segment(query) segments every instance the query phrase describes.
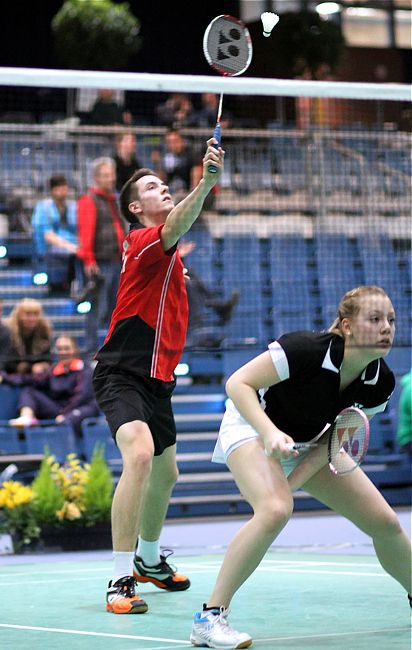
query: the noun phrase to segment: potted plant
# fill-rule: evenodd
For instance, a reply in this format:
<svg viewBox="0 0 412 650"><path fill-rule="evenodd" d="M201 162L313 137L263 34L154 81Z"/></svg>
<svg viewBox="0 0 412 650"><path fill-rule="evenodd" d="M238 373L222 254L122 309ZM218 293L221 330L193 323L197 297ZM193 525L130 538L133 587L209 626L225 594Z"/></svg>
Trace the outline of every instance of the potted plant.
<svg viewBox="0 0 412 650"><path fill-rule="evenodd" d="M0 490L0 531L11 533L15 551L20 552L38 540L37 548L45 548L56 547L63 550L72 550L110 547L110 517L113 487L113 478L110 470L104 459L103 446L96 445L90 464L83 462L74 454L69 454L64 463L59 463L47 450L38 472L31 486L25 486L17 481L6 482Z"/></svg>
<svg viewBox="0 0 412 650"><path fill-rule="evenodd" d="M0 534L10 534L12 539L15 552L18 552L31 543L39 538L40 532L40 528L36 520L33 510L33 506L34 492L30 486L26 486L18 481L9 480L3 483L0 489Z"/></svg>

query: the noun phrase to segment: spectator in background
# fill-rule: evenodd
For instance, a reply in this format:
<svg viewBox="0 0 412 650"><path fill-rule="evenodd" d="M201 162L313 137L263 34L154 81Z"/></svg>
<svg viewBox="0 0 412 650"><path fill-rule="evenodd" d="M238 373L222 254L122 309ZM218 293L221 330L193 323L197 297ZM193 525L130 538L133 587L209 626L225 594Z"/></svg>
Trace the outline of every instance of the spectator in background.
<svg viewBox="0 0 412 650"><path fill-rule="evenodd" d="M4 364L4 368L8 373L35 374L45 371L51 364L52 325L44 313L41 304L37 299L25 298L18 302L5 322L10 331L11 343L9 355Z"/></svg>
<svg viewBox="0 0 412 650"><path fill-rule="evenodd" d="M50 277L50 285L61 286L65 289L69 288L72 281L75 277L80 280L79 271L76 272L76 256L78 248L77 227L77 212L76 201L68 198L69 194L69 185L65 176L61 174L55 174L50 177L49 181L50 197L37 202L32 215L32 225L33 239L38 262L44 261ZM62 267L66 270L61 283L61 276L57 274Z"/></svg>
<svg viewBox="0 0 412 650"><path fill-rule="evenodd" d="M94 353L97 349L98 343L98 332L99 326L108 324L115 304L121 266L121 259L123 240L125 233L124 222L120 215L115 193L116 179L116 167L113 158L102 157L94 160L93 165L94 186L78 200L78 218L79 256L83 261L85 277L92 288L90 299L91 308L86 318L86 339L85 344L87 351Z"/></svg>
<svg viewBox="0 0 412 650"><path fill-rule="evenodd" d="M214 93L202 93L201 98L201 108L196 112L194 122L197 127L209 127L214 129L216 124L220 97ZM221 121L221 126L223 129L230 128L232 119L231 113L225 108Z"/></svg>
<svg viewBox="0 0 412 650"><path fill-rule="evenodd" d="M4 301L0 300L0 371L4 368L6 360L10 355L11 343L11 334L8 326L4 323L2 319L3 309L3 302Z"/></svg>
<svg viewBox="0 0 412 650"><path fill-rule="evenodd" d="M25 207L23 198L17 194L12 194L7 201L6 209L6 213L8 217L8 229L10 234L18 233L22 235L24 234L29 236L32 234L31 219L31 212Z"/></svg>
<svg viewBox="0 0 412 650"><path fill-rule="evenodd" d="M134 133L127 132L125 133L117 134L115 137L115 153L113 157L116 165L116 189L119 193L123 186L138 168L143 167L136 157L137 149L136 137Z"/></svg>
<svg viewBox="0 0 412 650"><path fill-rule="evenodd" d="M240 293L236 288L228 299L222 299L216 291L206 286L194 269L190 267L187 271L186 282L186 288L188 300L188 332L185 348L196 347L219 347L224 337L222 326L229 322L234 308L239 301ZM186 266L186 257L196 246L194 242L186 241L179 244L179 253ZM207 320L206 308L212 309L219 319L215 327L211 327Z"/></svg>
<svg viewBox="0 0 412 650"><path fill-rule="evenodd" d="M114 89L99 89L97 98L87 118L88 124L107 126L113 125L132 124L132 116L130 112L119 105L114 98Z"/></svg>
<svg viewBox="0 0 412 650"><path fill-rule="evenodd" d="M58 423L68 423L72 425L77 436L81 437L81 422L84 418L99 416L99 409L95 399L92 384L92 369L79 356L76 340L72 336L63 335L57 338L55 345L57 361L44 372L36 375L11 375L0 371L0 381L10 385L22 387L18 405L20 416L9 421L10 425L19 427L30 426L42 419L53 419Z"/></svg>
<svg viewBox="0 0 412 650"><path fill-rule="evenodd" d="M401 451L407 453L412 457L412 370L411 370L401 378L402 389L399 402L399 406L397 436L397 440Z"/></svg>
<svg viewBox="0 0 412 650"><path fill-rule="evenodd" d="M201 161L196 159L192 148L189 146L179 130L175 128L170 128L166 133L164 137L164 146L163 151L153 150L152 155L152 160L155 171L159 176L168 186L170 191L175 197L177 203L188 194L191 189L197 185L194 181L197 179L198 173L197 169L200 165Z"/></svg>
<svg viewBox="0 0 412 650"><path fill-rule="evenodd" d="M171 192L174 196L177 203L181 200L199 183L203 173L202 155L197 156L194 150L188 143L178 128L169 128L164 137L164 145L162 150L152 150L152 161L154 169L159 176L168 185ZM218 187L216 184L207 197L202 208L206 211L214 209ZM202 214L197 223L197 227L201 227L203 223Z"/></svg>
<svg viewBox="0 0 412 650"><path fill-rule="evenodd" d="M189 96L184 93L172 93L168 99L163 103L159 104L155 109L157 125L164 126L175 129L195 125L195 112Z"/></svg>

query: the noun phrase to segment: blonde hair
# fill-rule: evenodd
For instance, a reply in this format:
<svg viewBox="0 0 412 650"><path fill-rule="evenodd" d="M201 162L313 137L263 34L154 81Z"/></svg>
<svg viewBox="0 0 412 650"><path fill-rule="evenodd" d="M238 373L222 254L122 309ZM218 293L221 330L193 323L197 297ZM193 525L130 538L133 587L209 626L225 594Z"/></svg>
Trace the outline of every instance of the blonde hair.
<svg viewBox="0 0 412 650"><path fill-rule="evenodd" d="M384 289L378 286L370 285L363 285L346 292L340 301L337 312L337 316L329 328L328 331L343 337L343 334L341 326L342 320L346 318L352 318L358 314L360 309L360 299L367 295L376 294L386 297L388 297Z"/></svg>
<svg viewBox="0 0 412 650"><path fill-rule="evenodd" d="M30 298L24 298L18 302L5 322L9 329L11 334L12 344L15 350L22 356L26 354L25 350L23 329L21 323L21 314L26 310L35 311L39 314L39 320L33 333L33 352L37 353L41 353L45 351L45 342L51 343L52 331L52 325L44 314L41 303L38 300Z"/></svg>
<svg viewBox="0 0 412 650"><path fill-rule="evenodd" d="M110 157L101 157L94 160L93 159L92 166L92 170L93 178L96 179L96 178L100 173L102 167L107 165L112 167L112 168L116 169L116 164L114 159Z"/></svg>

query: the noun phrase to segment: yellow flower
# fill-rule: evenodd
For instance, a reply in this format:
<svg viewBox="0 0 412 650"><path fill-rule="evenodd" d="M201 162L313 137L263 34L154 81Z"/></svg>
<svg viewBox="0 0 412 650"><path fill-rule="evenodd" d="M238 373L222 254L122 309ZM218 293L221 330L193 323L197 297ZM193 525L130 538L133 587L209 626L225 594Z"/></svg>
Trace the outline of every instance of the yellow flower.
<svg viewBox="0 0 412 650"><path fill-rule="evenodd" d="M6 481L0 491L0 507L9 509L10 510L18 506L29 503L33 498L33 492L31 487L24 485L17 481Z"/></svg>
<svg viewBox="0 0 412 650"><path fill-rule="evenodd" d="M71 502L65 501L62 509L56 512L56 515L60 521L65 519L70 520L75 520L81 518L81 511L77 505Z"/></svg>

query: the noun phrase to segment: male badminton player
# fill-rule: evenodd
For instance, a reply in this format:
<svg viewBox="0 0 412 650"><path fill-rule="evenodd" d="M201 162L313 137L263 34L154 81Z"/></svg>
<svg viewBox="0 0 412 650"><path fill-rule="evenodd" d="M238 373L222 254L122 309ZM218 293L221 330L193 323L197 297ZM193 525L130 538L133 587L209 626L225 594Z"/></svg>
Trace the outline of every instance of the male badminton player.
<svg viewBox="0 0 412 650"><path fill-rule="evenodd" d="M184 347L187 328L188 309L183 266L177 247L179 238L187 232L199 215L206 197L220 178L223 167L224 152L214 147L217 140L210 138L203 161L203 176L194 190L175 206L166 184L150 169L138 169L122 188L120 199L123 215L130 223L130 231L123 244L123 262L116 304L104 344L97 354L93 383L97 400L107 420L123 459L123 469L113 497L112 516L112 532L114 556L114 571L107 590L107 611L119 614L134 614L146 612L149 606L135 593L135 582L149 582L162 589L173 591L186 590L190 585L189 579L177 573L167 560L168 555L160 553L159 540L171 493L178 474L176 463L176 429L171 404L171 396L175 385L174 372ZM218 174L207 171L211 163L217 168Z"/></svg>
<svg viewBox="0 0 412 650"><path fill-rule="evenodd" d="M204 609L196 614L190 639L193 645L214 648L246 648L253 642L250 635L233 629L227 621L227 611L234 594L258 566L270 545L286 524L293 510L292 490L286 476L305 455L289 446L294 442L311 442L345 407L356 406L370 417L384 409L395 385L394 376L383 359L390 350L394 338L395 316L391 301L383 289L373 286L362 286L346 293L339 304L338 316L328 332L294 332L283 335L269 346L268 350L242 367L229 378L226 388L230 399L222 422L213 460L227 463L243 496L253 508L253 517L243 526L229 545L215 585ZM325 505L346 517L372 538L378 558L385 570L411 594L411 545L394 512L360 467L345 476L337 476L331 472L325 459L324 468L314 470L314 474L305 484L305 490Z"/></svg>

